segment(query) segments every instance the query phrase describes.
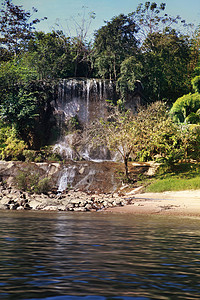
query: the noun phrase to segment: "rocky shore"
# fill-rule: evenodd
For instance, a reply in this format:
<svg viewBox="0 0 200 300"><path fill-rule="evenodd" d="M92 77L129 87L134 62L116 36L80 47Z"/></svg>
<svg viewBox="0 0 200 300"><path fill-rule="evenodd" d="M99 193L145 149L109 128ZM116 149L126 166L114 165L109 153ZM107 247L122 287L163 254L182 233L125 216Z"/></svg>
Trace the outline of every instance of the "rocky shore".
<svg viewBox="0 0 200 300"><path fill-rule="evenodd" d="M88 193L78 190L69 189L62 193L52 192L47 193L49 194L40 194L30 193L18 190L13 187L9 186L3 181L0 184L0 209L17 210L38 210L61 211L73 211L77 212L94 211L104 210L108 208L127 205L133 203L133 197L123 196L117 193L111 194L112 193L102 194Z"/></svg>
<svg viewBox="0 0 200 300"><path fill-rule="evenodd" d="M47 194L37 194L20 191L12 187L1 181L0 184L0 210L29 210L52 211L57 211L86 212L105 211L109 213L123 213L137 215L137 214L154 215L156 214L182 216L191 216L200 217L200 190L190 191L169 192L157 193L140 193L141 189L137 188L131 191L125 193L121 191L117 193L102 193L98 194L94 193L88 193L75 189L66 190L64 193L50 192Z"/></svg>

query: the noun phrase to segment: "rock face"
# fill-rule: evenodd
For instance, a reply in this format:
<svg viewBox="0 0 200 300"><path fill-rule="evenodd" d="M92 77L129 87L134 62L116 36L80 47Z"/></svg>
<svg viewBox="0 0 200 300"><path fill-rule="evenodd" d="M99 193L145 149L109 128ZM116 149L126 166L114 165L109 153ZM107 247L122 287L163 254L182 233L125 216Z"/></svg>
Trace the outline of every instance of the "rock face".
<svg viewBox="0 0 200 300"><path fill-rule="evenodd" d="M89 162L67 162L66 164L52 163L38 163L10 162L0 161L0 209L21 210L45 210L68 211L96 211L108 208L114 206L123 206L133 202L134 200L133 194L139 189L130 192L128 186L122 186L122 182L119 178L119 173L123 171L123 164L110 162L95 163ZM27 192L16 189L14 184L15 178L19 172L26 172L27 170L33 174L37 173L42 178L49 178L51 185L51 190L45 194L38 194L31 192ZM144 173L148 174L151 164L133 164L129 166L131 172L137 177L138 174Z"/></svg>
<svg viewBox="0 0 200 300"><path fill-rule="evenodd" d="M61 123L70 118L77 116L79 121L84 124L97 118L98 117L104 117L105 109L105 100L109 99L113 101L116 101L118 97L117 96L115 84L114 82L109 80L93 79L79 79L76 78L72 79L64 79L60 81L58 89L58 96L55 100L54 107L57 115L61 117Z"/></svg>
<svg viewBox="0 0 200 300"><path fill-rule="evenodd" d="M60 81L58 88L58 96L55 100L53 105L55 109L56 114L60 116L62 122L69 118L77 116L80 122L84 124L97 118L103 117L106 113L105 106L107 100L112 100L115 104L120 97L121 97L117 91L115 82L111 80L94 79L80 78L82 79L75 78L71 79L64 79ZM128 94L126 104L125 102L125 107L134 111L135 111L140 104L147 101L143 94L143 88L140 81L135 81L135 88L134 92Z"/></svg>
<svg viewBox="0 0 200 300"><path fill-rule="evenodd" d="M0 161L0 178L6 181L8 185L14 185L16 176L20 173L36 175L42 178L48 178L51 184L52 189L61 192L65 191L66 189L73 188L88 192L88 193L93 192L115 192L121 184L118 173L123 170L123 164L119 163L109 162L106 161L102 162L88 162L84 161L80 162L68 161L65 164L61 163L37 163L15 162L10 162Z"/></svg>
<svg viewBox="0 0 200 300"><path fill-rule="evenodd" d="M53 104L55 114L54 114L57 121L57 125L60 129L61 135L56 144L54 150L66 159L82 160L80 159L93 160L101 159L104 160L114 160L116 153L110 153L105 147L101 147L95 150L91 145L87 145L80 149L75 149L76 139L77 138L76 134L66 134L66 126L70 120L76 123L82 128L90 122L100 118L105 118L108 113L106 106L106 100L110 100L115 104L120 97L117 91L115 82L110 80L92 79L73 79L64 79L60 81L58 89L58 95ZM144 102L144 98L142 94L142 84L137 80L135 84L135 91L131 94L127 95L127 100L125 104L126 108L136 112L138 106Z"/></svg>

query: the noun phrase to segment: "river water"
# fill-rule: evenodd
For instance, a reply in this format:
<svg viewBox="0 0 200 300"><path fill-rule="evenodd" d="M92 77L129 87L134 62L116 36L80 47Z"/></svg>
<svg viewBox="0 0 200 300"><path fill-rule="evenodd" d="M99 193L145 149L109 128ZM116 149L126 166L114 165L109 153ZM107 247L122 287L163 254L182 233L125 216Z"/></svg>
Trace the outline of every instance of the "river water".
<svg viewBox="0 0 200 300"><path fill-rule="evenodd" d="M0 211L0 299L37 299L60 300L68 299L75 300L107 300L118 299L124 300L135 299L139 300L154 299L200 299L200 219L194 218L155 216L139 216L99 212L95 213L32 212Z"/></svg>

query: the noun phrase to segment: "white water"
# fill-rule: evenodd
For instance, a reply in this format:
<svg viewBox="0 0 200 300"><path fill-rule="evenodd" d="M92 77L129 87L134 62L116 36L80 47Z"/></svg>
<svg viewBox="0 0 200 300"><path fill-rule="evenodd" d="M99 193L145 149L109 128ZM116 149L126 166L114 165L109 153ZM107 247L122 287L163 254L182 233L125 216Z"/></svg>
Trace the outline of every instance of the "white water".
<svg viewBox="0 0 200 300"><path fill-rule="evenodd" d="M61 118L60 122L62 130L60 131L64 132L64 126L67 121L71 118L77 116L79 121L83 125L85 125L97 118L104 117L105 115L105 107L106 99L111 99L114 94L114 83L111 81L105 81L94 79L87 79L83 80L77 79L65 79L60 82L59 92L58 95L58 99L56 103L56 111ZM105 147L101 147L100 149L96 150L92 149L91 145L87 145L83 147L76 147L76 137L72 134L68 134L60 137L60 139L54 147L54 151L58 152L63 158L73 160L79 160L81 159L98 162L106 160L112 160L108 152Z"/></svg>
<svg viewBox="0 0 200 300"><path fill-rule="evenodd" d="M63 170L60 176L58 184L58 192L62 192L64 191L72 185L76 174L76 166L72 165L74 166L69 166L63 169Z"/></svg>

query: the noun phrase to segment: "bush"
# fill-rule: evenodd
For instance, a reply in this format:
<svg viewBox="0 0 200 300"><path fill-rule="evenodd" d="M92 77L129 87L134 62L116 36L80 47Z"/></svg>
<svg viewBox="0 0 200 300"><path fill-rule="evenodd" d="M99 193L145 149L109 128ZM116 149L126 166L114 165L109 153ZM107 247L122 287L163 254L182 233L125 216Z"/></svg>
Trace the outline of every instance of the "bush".
<svg viewBox="0 0 200 300"><path fill-rule="evenodd" d="M40 180L39 181L35 190L36 192L40 194L42 193L47 194L50 189L50 187L49 178L44 178Z"/></svg>
<svg viewBox="0 0 200 300"><path fill-rule="evenodd" d="M24 160L24 157L23 152L27 147L27 146L24 142L24 141L18 138L17 135L15 128L7 125L3 123L0 123L0 159L5 160Z"/></svg>
<svg viewBox="0 0 200 300"><path fill-rule="evenodd" d="M24 172L20 172L15 178L15 182L17 186L20 190L27 191L28 189L27 174Z"/></svg>
<svg viewBox="0 0 200 300"><path fill-rule="evenodd" d="M15 185L16 185L18 189L25 191L38 193L39 194L43 193L46 194L49 192L50 188L50 179L48 178L44 178L40 179L38 174L36 172L29 170L31 169L27 169L23 171L20 171L15 178Z"/></svg>
<svg viewBox="0 0 200 300"><path fill-rule="evenodd" d="M35 160L36 155L36 151L32 150L27 150L27 149L23 151L23 155L24 155L26 163L27 162L34 162Z"/></svg>

